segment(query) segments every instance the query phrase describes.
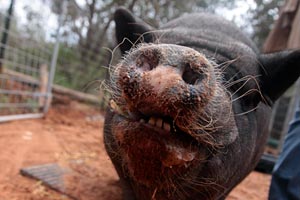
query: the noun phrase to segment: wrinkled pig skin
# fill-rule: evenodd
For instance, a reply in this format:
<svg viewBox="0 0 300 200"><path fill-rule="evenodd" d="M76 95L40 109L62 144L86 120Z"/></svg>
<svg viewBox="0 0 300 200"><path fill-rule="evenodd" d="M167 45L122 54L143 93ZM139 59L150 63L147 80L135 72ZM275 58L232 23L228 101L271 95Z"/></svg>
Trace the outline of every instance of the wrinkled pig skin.
<svg viewBox="0 0 300 200"><path fill-rule="evenodd" d="M256 165L263 151L268 135L268 125L272 104L289 87L296 81L300 72L300 50L279 52L271 54L261 54L252 42L234 25L219 17L206 13L189 14L169 22L156 30L123 8L118 8L115 15L117 41L125 59L110 69L109 89L111 93L110 105L106 113L104 136L106 149L118 173L123 189L123 198L143 200L154 199L161 200L172 199L223 199Z"/></svg>

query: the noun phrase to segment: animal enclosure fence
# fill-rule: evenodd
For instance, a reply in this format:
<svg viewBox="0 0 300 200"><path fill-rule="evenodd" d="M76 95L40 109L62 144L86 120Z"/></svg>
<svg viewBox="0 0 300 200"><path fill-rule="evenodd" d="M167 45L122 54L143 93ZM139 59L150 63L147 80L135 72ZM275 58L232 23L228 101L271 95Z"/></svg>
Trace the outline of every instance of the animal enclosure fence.
<svg viewBox="0 0 300 200"><path fill-rule="evenodd" d="M63 14L55 14L50 10L49 5L45 5L42 0L33 0L34 4L39 5L40 9L32 11L30 7L27 11L25 4L20 1L11 0L15 5L15 15L9 13L0 6L0 113L0 122L9 120L42 117L48 109L51 97L51 91L56 91L56 98L66 94L75 99L105 106L105 102L99 91L100 83L106 76L106 69L109 63L103 64L103 60L110 60L110 53L100 46L100 48L93 51L85 46L78 45L78 38L74 35L64 35L63 24ZM61 1L61 13L66 12L66 1ZM59 35L61 40L59 46Z"/></svg>
<svg viewBox="0 0 300 200"><path fill-rule="evenodd" d="M14 17L10 11L11 7L7 13L0 12L0 34L1 39L0 48L0 122L5 121L18 119L42 117L45 110L47 109L51 95L51 90L49 90L51 83L51 76L49 79L49 72L51 72L51 59L53 61L53 49L54 45L50 45L45 43L42 37L38 34L39 30L35 32L30 32L28 28L17 23L17 18Z"/></svg>

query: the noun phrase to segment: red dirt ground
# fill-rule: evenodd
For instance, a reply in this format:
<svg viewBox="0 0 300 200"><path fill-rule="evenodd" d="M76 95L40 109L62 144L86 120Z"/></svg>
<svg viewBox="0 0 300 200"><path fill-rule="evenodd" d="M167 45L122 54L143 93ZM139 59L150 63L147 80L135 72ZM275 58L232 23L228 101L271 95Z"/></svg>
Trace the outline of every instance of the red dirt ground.
<svg viewBox="0 0 300 200"><path fill-rule="evenodd" d="M102 134L103 126L103 117L97 108L71 101L66 102L68 103L54 105L44 119L36 119L10 122L0 124L0 145L1 149L0 158L0 200L68 200L72 199L85 200L121 200L121 189L119 188L117 175L104 149ZM67 192L73 196L72 198L47 188L38 181L25 177L19 174L19 170L24 167L45 164L55 162L74 171L77 175L70 178ZM270 179L269 175L252 172L230 195L227 200L260 200L267 199L268 190Z"/></svg>

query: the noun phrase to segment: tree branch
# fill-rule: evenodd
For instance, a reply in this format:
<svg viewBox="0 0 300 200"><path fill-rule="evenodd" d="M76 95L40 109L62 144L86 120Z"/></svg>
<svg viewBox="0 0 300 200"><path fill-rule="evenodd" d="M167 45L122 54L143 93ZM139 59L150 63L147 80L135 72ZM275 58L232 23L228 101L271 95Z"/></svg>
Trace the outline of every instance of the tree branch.
<svg viewBox="0 0 300 200"><path fill-rule="evenodd" d="M134 6L137 1L138 0L133 0L129 6L128 9L131 11L133 11Z"/></svg>
<svg viewBox="0 0 300 200"><path fill-rule="evenodd" d="M76 1L77 0L69 0L69 2L71 2L76 8L77 9L82 13L84 12L82 8L80 7Z"/></svg>

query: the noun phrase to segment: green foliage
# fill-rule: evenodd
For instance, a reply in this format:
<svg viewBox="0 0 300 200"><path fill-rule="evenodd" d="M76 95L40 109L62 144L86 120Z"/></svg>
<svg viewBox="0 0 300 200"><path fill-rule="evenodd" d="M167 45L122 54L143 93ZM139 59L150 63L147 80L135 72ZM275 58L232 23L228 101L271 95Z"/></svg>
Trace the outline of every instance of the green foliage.
<svg viewBox="0 0 300 200"><path fill-rule="evenodd" d="M251 18L251 22L253 29L253 33L252 37L255 43L261 48L264 42L272 28L274 23L274 20L278 18L279 12L279 8L283 5L284 1L285 0L255 0L256 5L254 9L249 9L248 14Z"/></svg>
<svg viewBox="0 0 300 200"><path fill-rule="evenodd" d="M88 60L87 62L83 62L80 58L79 52L76 47L76 45L72 46L69 46L65 44L60 44L59 56L60 54L57 64L57 68L54 82L57 84L73 89L77 90L84 91L91 88L85 88L91 81L99 79L104 80L106 73L106 69L100 65L102 56L100 55L93 60Z"/></svg>

